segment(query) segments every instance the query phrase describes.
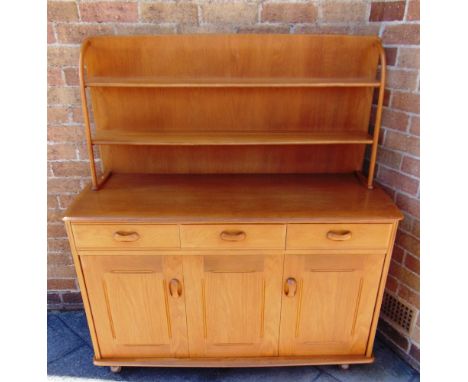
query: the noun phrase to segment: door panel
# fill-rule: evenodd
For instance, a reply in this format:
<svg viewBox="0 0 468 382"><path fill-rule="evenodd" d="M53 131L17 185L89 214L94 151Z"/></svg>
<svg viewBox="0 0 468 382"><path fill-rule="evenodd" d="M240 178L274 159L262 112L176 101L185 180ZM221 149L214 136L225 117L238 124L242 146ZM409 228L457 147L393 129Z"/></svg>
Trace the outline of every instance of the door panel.
<svg viewBox="0 0 468 382"><path fill-rule="evenodd" d="M287 255L285 259L284 279L294 279L289 284L284 286L285 290L294 289L295 293L283 293L281 319L280 355L320 355L361 354L365 353L384 257L383 255L335 254L316 254L314 255Z"/></svg>
<svg viewBox="0 0 468 382"><path fill-rule="evenodd" d="M260 256L234 254L230 256L221 255L187 256L183 258L187 296L187 310L190 351L190 356L272 356L278 354L278 345L281 293L282 255Z"/></svg>
<svg viewBox="0 0 468 382"><path fill-rule="evenodd" d="M188 349L184 293L170 293L169 284L174 279L178 280L182 287L183 283L181 258L176 256L133 256L84 256L80 258L84 272L86 285L91 303L99 345L103 357L157 356L188 356Z"/></svg>

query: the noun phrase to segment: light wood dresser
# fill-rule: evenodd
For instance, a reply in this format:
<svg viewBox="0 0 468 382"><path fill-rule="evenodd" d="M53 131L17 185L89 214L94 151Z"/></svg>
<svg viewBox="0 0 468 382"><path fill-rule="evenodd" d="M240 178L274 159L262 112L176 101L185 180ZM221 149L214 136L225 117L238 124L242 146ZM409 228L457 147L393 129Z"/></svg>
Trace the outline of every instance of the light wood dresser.
<svg viewBox="0 0 468 382"><path fill-rule="evenodd" d="M371 363L373 344L397 226L402 216L389 197L373 183L385 83L385 56L378 37L295 35L172 35L128 37L93 37L83 42L80 60L80 81L92 182L76 199L64 217L95 352L94 363L119 371L122 366L228 367ZM94 159L99 146L102 163L102 176ZM373 96L377 103L371 121Z"/></svg>

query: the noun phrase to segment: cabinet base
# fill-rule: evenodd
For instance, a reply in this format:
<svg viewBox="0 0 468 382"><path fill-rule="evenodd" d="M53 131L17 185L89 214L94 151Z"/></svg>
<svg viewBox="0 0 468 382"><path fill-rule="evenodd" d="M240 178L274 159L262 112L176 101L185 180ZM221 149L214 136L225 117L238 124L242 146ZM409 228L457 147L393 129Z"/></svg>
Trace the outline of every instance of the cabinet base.
<svg viewBox="0 0 468 382"><path fill-rule="evenodd" d="M302 356L300 357L239 357L225 358L227 357L211 358L143 358L139 359L119 358L114 358L94 359L94 365L99 366L152 367L211 367L215 368L230 367L260 367L293 366L322 365L362 364L372 363L375 357L357 356Z"/></svg>

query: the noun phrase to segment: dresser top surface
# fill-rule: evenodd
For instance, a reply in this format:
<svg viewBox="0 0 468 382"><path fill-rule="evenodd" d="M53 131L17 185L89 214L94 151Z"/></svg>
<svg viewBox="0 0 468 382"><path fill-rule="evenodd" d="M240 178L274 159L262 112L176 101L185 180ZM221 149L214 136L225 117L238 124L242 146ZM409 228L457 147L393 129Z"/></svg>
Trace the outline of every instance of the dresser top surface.
<svg viewBox="0 0 468 382"><path fill-rule="evenodd" d="M381 222L400 220L402 215L387 194L380 188L369 190L352 174L333 174L320 175L298 174L184 175L126 174L112 174L100 191L92 191L89 186L82 191L67 211L64 220L81 221L120 222L191 223L232 223L241 222L264 223L325 222L353 221L360 222Z"/></svg>

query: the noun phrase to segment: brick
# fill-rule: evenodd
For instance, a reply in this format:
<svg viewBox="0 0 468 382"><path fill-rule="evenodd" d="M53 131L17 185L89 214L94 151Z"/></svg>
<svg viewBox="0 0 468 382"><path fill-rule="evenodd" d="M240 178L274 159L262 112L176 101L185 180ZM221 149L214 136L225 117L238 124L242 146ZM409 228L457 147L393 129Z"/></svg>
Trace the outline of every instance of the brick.
<svg viewBox="0 0 468 382"><path fill-rule="evenodd" d="M55 34L53 25L52 23L48 23L47 26L47 42L48 44L52 44L56 42Z"/></svg>
<svg viewBox="0 0 468 382"><path fill-rule="evenodd" d="M419 238L420 236L420 221L416 219L415 219L412 226L411 231L411 232L414 236Z"/></svg>
<svg viewBox="0 0 468 382"><path fill-rule="evenodd" d="M284 23L311 23L316 21L317 15L317 10L314 4L306 3L268 3L263 5L261 16L261 22Z"/></svg>
<svg viewBox="0 0 468 382"><path fill-rule="evenodd" d="M420 20L420 1L418 0L410 0L408 4L407 14L406 16L406 20L411 21L416 21Z"/></svg>
<svg viewBox="0 0 468 382"><path fill-rule="evenodd" d="M396 109L414 113L419 113L420 109L420 98L419 94L410 93L406 92L394 92L392 100L392 107Z"/></svg>
<svg viewBox="0 0 468 382"><path fill-rule="evenodd" d="M64 209L68 208L75 199L76 199L77 195L59 195L59 202L60 208Z"/></svg>
<svg viewBox="0 0 468 382"><path fill-rule="evenodd" d="M411 71L395 69L388 69L387 72L387 76L386 87L393 89L411 90L415 90L417 88L418 72L416 71Z"/></svg>
<svg viewBox="0 0 468 382"><path fill-rule="evenodd" d="M420 260L417 258L413 256L408 254L405 259L404 265L410 270L415 273L418 274L420 274Z"/></svg>
<svg viewBox="0 0 468 382"><path fill-rule="evenodd" d="M79 57L80 51L79 47L71 47L53 46L49 46L47 50L48 60L48 66L71 66L78 65L79 61Z"/></svg>
<svg viewBox="0 0 468 382"><path fill-rule="evenodd" d="M420 67L420 48L415 48L401 47L399 48L398 63L398 67L406 68L419 69Z"/></svg>
<svg viewBox="0 0 468 382"><path fill-rule="evenodd" d="M410 288L418 292L420 288L420 278L416 275L405 268L393 262L392 263L392 275L399 280L401 284L405 284ZM400 284L400 289L402 286Z"/></svg>
<svg viewBox="0 0 468 382"><path fill-rule="evenodd" d="M396 261L397 263L402 264L404 256L404 249L402 248L397 245L395 245L393 249L392 256L392 261Z"/></svg>
<svg viewBox="0 0 468 382"><path fill-rule="evenodd" d="M58 67L48 67L47 72L47 82L48 86L63 86L64 82L62 76L62 72L60 68Z"/></svg>
<svg viewBox="0 0 468 382"><path fill-rule="evenodd" d="M405 1L394 1L390 2L372 2L371 6L371 10L370 14L369 21L375 22L386 21L392 21L403 20L405 9Z"/></svg>
<svg viewBox="0 0 468 382"><path fill-rule="evenodd" d="M60 162L52 163L52 169L55 176L77 177L84 177L89 175L89 163L84 161L70 161L66 162Z"/></svg>
<svg viewBox="0 0 468 382"><path fill-rule="evenodd" d="M386 25L382 36L382 40L384 44L389 45L395 44L402 45L419 45L420 41L420 28L419 24L399 24L395 25Z"/></svg>
<svg viewBox="0 0 468 382"><path fill-rule="evenodd" d="M76 284L74 279L51 279L47 280L47 289L50 290L75 290L76 288Z"/></svg>
<svg viewBox="0 0 468 382"><path fill-rule="evenodd" d="M47 208L50 209L57 209L58 207L58 203L57 196L53 195L47 195Z"/></svg>
<svg viewBox="0 0 468 382"><path fill-rule="evenodd" d="M48 89L48 105L57 105L59 104L66 105L80 104L80 95L78 87L53 87Z"/></svg>
<svg viewBox="0 0 468 382"><path fill-rule="evenodd" d="M82 21L91 22L134 22L138 21L138 4L129 2L94 2L90 3L82 3L79 5L81 18Z"/></svg>
<svg viewBox="0 0 468 382"><path fill-rule="evenodd" d="M79 106L71 106L69 109L71 113L71 121L74 123L82 124L84 121L83 122L83 117L82 108ZM81 129L84 129L84 127L81 127Z"/></svg>
<svg viewBox="0 0 468 382"><path fill-rule="evenodd" d="M322 3L322 14L321 21L326 22L354 22L365 21L367 18L367 4L361 1L357 2L348 2L329 1Z"/></svg>
<svg viewBox="0 0 468 382"><path fill-rule="evenodd" d="M408 339L405 337L399 332L384 320L380 318L378 325L379 330L389 339L396 345L401 349L406 352L408 349L410 344L409 343Z"/></svg>
<svg viewBox="0 0 468 382"><path fill-rule="evenodd" d="M377 24L356 24L350 26L350 30L351 34L356 35L370 35L379 36L380 28L381 27Z"/></svg>
<svg viewBox="0 0 468 382"><path fill-rule="evenodd" d="M379 180L390 187L394 189L399 190L406 192L410 194L416 194L418 190L419 185L418 181L414 179L404 175L396 171L388 169L382 167L379 171L378 176Z"/></svg>
<svg viewBox="0 0 468 382"><path fill-rule="evenodd" d="M73 265L73 261L70 252L63 252L63 253L56 254L58 253L48 254L47 257L47 263L49 267L49 265L58 266L58 265L65 266ZM63 222L59 223L63 225Z"/></svg>
<svg viewBox="0 0 468 382"><path fill-rule="evenodd" d="M47 6L47 17L48 21L53 22L63 22L78 21L78 13L77 6L75 2L62 2L64 1L54 2L48 1Z"/></svg>
<svg viewBox="0 0 468 382"><path fill-rule="evenodd" d="M53 194L59 194L65 192L71 193L75 193L81 190L80 179L54 178L48 178L48 193Z"/></svg>
<svg viewBox="0 0 468 382"><path fill-rule="evenodd" d="M377 155L378 161L379 163L391 168L395 169L399 169L400 168L403 155L400 153L393 151L385 149L386 148L379 147L378 156Z"/></svg>
<svg viewBox="0 0 468 382"><path fill-rule="evenodd" d="M211 33L239 33L238 31L241 26L237 26L233 24L204 24L200 25L190 24L179 24L177 27L177 33L184 34L188 34Z"/></svg>
<svg viewBox="0 0 468 382"><path fill-rule="evenodd" d="M384 147L399 150L419 157L419 138L410 135L404 134L397 132L388 130L385 132Z"/></svg>
<svg viewBox="0 0 468 382"><path fill-rule="evenodd" d="M149 22L162 23L167 23L174 22L188 24L197 24L198 20L198 10L196 4L188 3L140 3L142 20Z"/></svg>
<svg viewBox="0 0 468 382"><path fill-rule="evenodd" d="M386 62L387 66L393 66L396 64L396 60L398 49L396 48L385 48Z"/></svg>
<svg viewBox="0 0 468 382"><path fill-rule="evenodd" d="M418 136L420 135L420 118L415 116L412 116L411 118L409 131L410 131L411 134Z"/></svg>
<svg viewBox="0 0 468 382"><path fill-rule="evenodd" d="M47 296L47 303L50 304L60 304L61 302L60 295L56 293L48 293Z"/></svg>
<svg viewBox="0 0 468 382"><path fill-rule="evenodd" d="M402 211L404 218L399 224L399 229L406 232L410 232L411 230L413 219L414 218L410 215L405 212L407 211Z"/></svg>
<svg viewBox="0 0 468 382"><path fill-rule="evenodd" d="M174 34L178 31L175 25L169 25L149 24L151 23L145 24L127 24L124 23L120 24L115 24L115 33L118 35L142 35L165 34Z"/></svg>
<svg viewBox="0 0 468 382"><path fill-rule="evenodd" d="M384 108L382 114L382 126L392 129L402 131L406 131L408 126L409 118L406 113L395 110L388 108Z"/></svg>
<svg viewBox="0 0 468 382"><path fill-rule="evenodd" d="M112 26L106 25L94 24L78 24L60 24L56 26L56 30L58 41L62 43L73 44L81 44L83 40L90 36L107 35L113 35L113 30Z"/></svg>
<svg viewBox="0 0 468 382"><path fill-rule="evenodd" d="M383 106L387 106L387 108L390 104L390 100L391 92L389 89L385 89L384 92ZM376 89L373 94L373 104L376 105L378 104L379 91Z"/></svg>
<svg viewBox="0 0 468 382"><path fill-rule="evenodd" d="M50 223L59 224L62 222L63 214L64 211L60 209L47 209L47 222Z"/></svg>
<svg viewBox="0 0 468 382"><path fill-rule="evenodd" d="M61 266L63 265L51 265L49 264L47 268L48 274L48 279L59 278L76 278L76 273L73 265Z"/></svg>
<svg viewBox="0 0 468 382"><path fill-rule="evenodd" d="M54 145L49 144L48 147L48 160L54 160L75 159L76 157L76 149L74 144L68 143L63 143L59 144L52 144Z"/></svg>
<svg viewBox="0 0 468 382"><path fill-rule="evenodd" d="M352 30L350 26L338 25L299 25L294 28L294 33L301 34L349 34Z"/></svg>
<svg viewBox="0 0 468 382"><path fill-rule="evenodd" d="M237 29L237 33L256 34L266 33L273 34L271 33L288 34L290 31L290 27L287 25L255 25L251 26L242 26Z"/></svg>
<svg viewBox="0 0 468 382"><path fill-rule="evenodd" d="M414 307L418 309L420 308L420 294L413 291L403 285L400 285L400 287L398 291L398 296L402 299L407 302Z"/></svg>
<svg viewBox="0 0 468 382"><path fill-rule="evenodd" d="M413 330L412 330L410 338L411 338L412 342L414 342L417 344L421 343L420 342L420 327L416 325L414 325Z"/></svg>
<svg viewBox="0 0 468 382"><path fill-rule="evenodd" d="M418 362L420 362L420 348L414 344L412 344L409 352L410 356Z"/></svg>
<svg viewBox="0 0 468 382"><path fill-rule="evenodd" d="M420 163L419 159L416 159L411 157L405 156L402 161L401 170L406 173L419 177L420 175Z"/></svg>
<svg viewBox="0 0 468 382"><path fill-rule="evenodd" d="M420 243L418 239L414 237L399 230L397 233L396 243L397 241L398 245L404 248L416 257L419 257L420 253Z"/></svg>
<svg viewBox="0 0 468 382"><path fill-rule="evenodd" d="M84 139L84 134L83 129L76 126L49 126L47 132L47 139L49 142L60 143L71 143L75 141L77 142ZM61 157L56 159L62 159Z"/></svg>
<svg viewBox="0 0 468 382"><path fill-rule="evenodd" d="M417 218L421 217L420 216L420 202L418 199L409 197L409 196L402 194L398 194L396 198L396 203L399 208L407 212L413 216Z"/></svg>
<svg viewBox="0 0 468 382"><path fill-rule="evenodd" d="M67 237L65 228L64 224L48 224L47 227L47 234L49 238L65 238Z"/></svg>
<svg viewBox="0 0 468 382"><path fill-rule="evenodd" d="M73 67L69 68L64 68L63 70L65 78L65 81L68 86L78 86L79 84L79 72L77 67Z"/></svg>
<svg viewBox="0 0 468 382"><path fill-rule="evenodd" d="M397 291L398 287L398 281L394 278L390 276L387 279L385 288L386 290L394 293Z"/></svg>
<svg viewBox="0 0 468 382"><path fill-rule="evenodd" d="M52 253L53 252L60 252L69 251L70 249L68 240L65 238L56 239L54 238L49 238L47 242L48 243L47 248L48 252Z"/></svg>
<svg viewBox="0 0 468 382"><path fill-rule="evenodd" d="M240 25L253 24L257 21L257 4L238 2L233 2L231 3L210 3L204 4L202 9L203 19L204 22L216 24L221 23Z"/></svg>
<svg viewBox="0 0 468 382"><path fill-rule="evenodd" d="M62 298L64 303L82 303L82 299L81 294L80 292L66 292L62 294Z"/></svg>

